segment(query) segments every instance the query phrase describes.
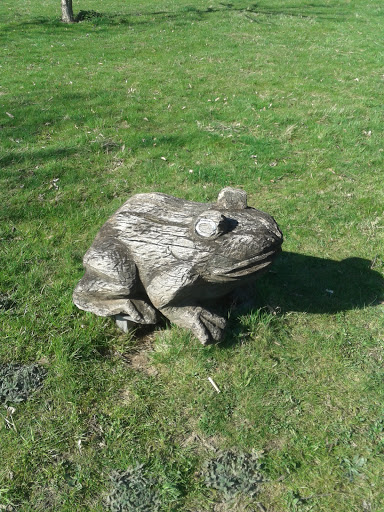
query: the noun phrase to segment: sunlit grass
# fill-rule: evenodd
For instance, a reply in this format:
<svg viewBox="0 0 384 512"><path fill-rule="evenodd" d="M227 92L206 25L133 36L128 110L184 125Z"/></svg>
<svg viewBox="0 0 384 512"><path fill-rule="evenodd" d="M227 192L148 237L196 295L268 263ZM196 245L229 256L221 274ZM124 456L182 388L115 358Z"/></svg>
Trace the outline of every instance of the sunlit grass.
<svg viewBox="0 0 384 512"><path fill-rule="evenodd" d="M383 356L383 203L382 54L379 47L383 17L379 1L249 2L148 2L141 4L84 1L74 5L75 10L99 12L72 26L60 24L59 2L3 1L0 6L1 30L0 126L1 262L0 276L1 362L41 363L48 371L44 387L28 400L0 413L0 504L12 510L101 511L110 486L110 473L142 462L158 481L165 511L219 511L221 498L206 488L200 470L216 449L261 450L266 483L248 510L289 511L380 511L384 505L382 482L384 465ZM131 194L155 190L198 201L214 201L220 188L230 185L246 189L250 204L273 215L285 234L284 253L254 290L254 309L231 311L227 336L220 346L202 347L190 334L173 326L161 326L154 332L128 336L118 332L111 321L77 311L71 300L72 290L82 274L82 257L101 225ZM217 393L207 378L212 378L222 392ZM240 503L226 509L242 511ZM136 350L141 358L131 362Z"/></svg>

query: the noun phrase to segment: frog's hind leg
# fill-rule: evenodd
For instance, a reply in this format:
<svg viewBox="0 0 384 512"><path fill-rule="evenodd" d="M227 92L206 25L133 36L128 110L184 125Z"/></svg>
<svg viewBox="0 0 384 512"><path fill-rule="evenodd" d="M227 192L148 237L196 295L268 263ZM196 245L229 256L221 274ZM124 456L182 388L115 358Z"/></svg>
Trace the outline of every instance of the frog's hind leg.
<svg viewBox="0 0 384 512"><path fill-rule="evenodd" d="M123 314L126 320L142 324L153 324L157 322L157 313L142 287L138 278L136 266L132 259L126 246L117 240L109 239L104 239L96 241L84 257L83 263L86 270L84 275L74 290L73 297L74 303L81 309L92 312L99 316L113 316Z"/></svg>

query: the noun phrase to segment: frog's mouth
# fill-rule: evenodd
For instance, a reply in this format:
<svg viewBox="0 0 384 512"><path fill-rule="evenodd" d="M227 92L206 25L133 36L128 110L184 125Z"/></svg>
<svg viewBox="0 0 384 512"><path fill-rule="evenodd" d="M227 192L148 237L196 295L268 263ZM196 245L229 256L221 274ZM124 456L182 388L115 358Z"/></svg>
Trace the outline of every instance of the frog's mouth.
<svg viewBox="0 0 384 512"><path fill-rule="evenodd" d="M281 250L280 246L269 251L258 255L235 264L230 267L225 269L221 269L213 273L213 277L217 279L235 279L250 275L261 271L270 265L277 255Z"/></svg>

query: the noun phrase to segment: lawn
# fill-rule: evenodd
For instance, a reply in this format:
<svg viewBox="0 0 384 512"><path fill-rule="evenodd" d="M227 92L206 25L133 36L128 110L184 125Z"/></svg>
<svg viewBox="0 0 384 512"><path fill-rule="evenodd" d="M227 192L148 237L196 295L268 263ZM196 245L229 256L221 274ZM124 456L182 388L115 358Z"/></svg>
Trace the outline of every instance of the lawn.
<svg viewBox="0 0 384 512"><path fill-rule="evenodd" d="M0 7L0 258L0 401L0 510L72 512L128 511L209 512L384 512L384 323L383 36L384 10L380 0L234 0L227 2L195 0L130 2L84 0L73 4L81 23L62 25L59 0L2 0ZM197 201L214 201L223 186L244 188L250 205L274 215L285 236L282 255L252 290L253 307L229 311L229 331L221 344L204 347L188 333L172 324L124 335L111 320L80 311L72 304L72 291L83 274L82 258L103 223L127 198L136 193L158 191ZM12 364L41 370L40 387L23 400L7 394L6 371ZM225 471L230 464L238 473L235 485ZM207 378L212 378L222 392L217 393Z"/></svg>

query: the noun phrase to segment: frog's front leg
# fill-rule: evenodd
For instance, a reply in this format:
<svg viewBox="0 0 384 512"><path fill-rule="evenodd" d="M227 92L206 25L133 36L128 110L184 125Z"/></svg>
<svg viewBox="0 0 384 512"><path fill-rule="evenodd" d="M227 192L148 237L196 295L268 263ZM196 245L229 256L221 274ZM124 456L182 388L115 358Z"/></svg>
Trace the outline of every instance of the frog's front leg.
<svg viewBox="0 0 384 512"><path fill-rule="evenodd" d="M181 327L191 330L196 337L204 344L212 343L221 339L226 325L226 320L222 317L210 311L200 304L200 299L204 299L199 295L199 290L203 283L199 284L200 277L198 273L194 273L189 263L176 265L167 271L160 274L152 280L146 290L153 305L167 318L172 322Z"/></svg>

